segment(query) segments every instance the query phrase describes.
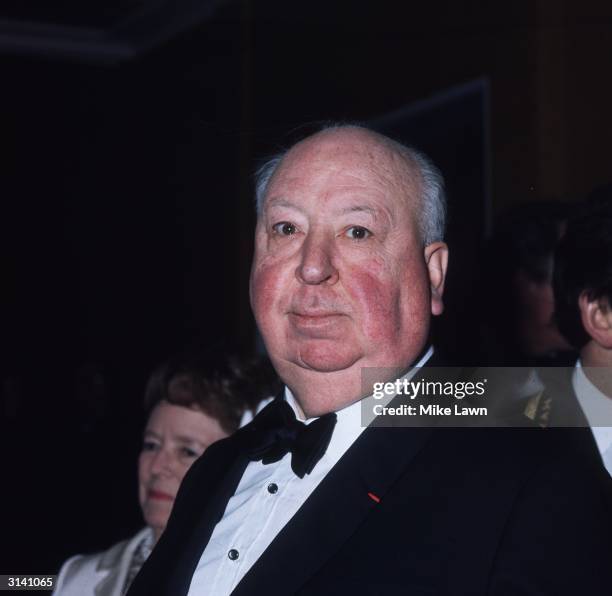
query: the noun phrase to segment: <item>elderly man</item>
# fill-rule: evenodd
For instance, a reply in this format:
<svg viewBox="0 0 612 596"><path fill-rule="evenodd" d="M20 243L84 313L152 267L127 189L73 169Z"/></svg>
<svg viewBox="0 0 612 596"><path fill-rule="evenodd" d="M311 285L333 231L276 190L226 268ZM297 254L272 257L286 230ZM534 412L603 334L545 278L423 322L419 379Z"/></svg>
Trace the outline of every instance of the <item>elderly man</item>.
<svg viewBox="0 0 612 596"><path fill-rule="evenodd" d="M251 303L271 358L287 389L231 438L217 443L193 466L180 491L166 531L132 588L129 595L320 594L605 594L612 583L611 529L604 473L579 449L570 448L558 432L537 430L361 427L360 400L369 392L362 383L362 370L379 371L381 380L435 360L429 341L430 316L441 313L448 249L442 241L444 213L441 177L424 157L376 133L357 127L332 127L303 140L263 169L258 186L258 215L251 283Z"/></svg>

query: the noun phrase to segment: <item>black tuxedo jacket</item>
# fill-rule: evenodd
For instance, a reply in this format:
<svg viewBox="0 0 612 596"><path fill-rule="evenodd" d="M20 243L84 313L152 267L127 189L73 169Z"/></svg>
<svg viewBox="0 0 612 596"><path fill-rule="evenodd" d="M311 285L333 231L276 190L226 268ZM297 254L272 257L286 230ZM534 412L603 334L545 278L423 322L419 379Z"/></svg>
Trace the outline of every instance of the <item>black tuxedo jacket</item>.
<svg viewBox="0 0 612 596"><path fill-rule="evenodd" d="M610 479L601 465L588 429L534 429L370 428L366 429L296 513L234 590L235 595L407 594L412 595L612 595L612 533ZM249 426L210 447L189 471L180 490L167 529L129 591L129 596L179 596L187 593L194 569L248 462L242 452L249 433ZM376 503L367 493L380 497Z"/></svg>

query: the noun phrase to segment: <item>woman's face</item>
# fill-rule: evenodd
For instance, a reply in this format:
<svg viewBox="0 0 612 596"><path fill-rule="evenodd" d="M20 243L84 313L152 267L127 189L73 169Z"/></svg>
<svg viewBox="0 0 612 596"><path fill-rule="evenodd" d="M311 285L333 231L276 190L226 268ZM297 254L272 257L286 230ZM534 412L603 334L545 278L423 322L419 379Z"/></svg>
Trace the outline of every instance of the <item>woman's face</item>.
<svg viewBox="0 0 612 596"><path fill-rule="evenodd" d="M166 526L178 488L189 467L206 449L209 445L229 435L221 427L217 420L200 411L164 402L157 404L151 413L145 430L142 450L139 457L138 471L139 479L139 499L145 521L154 531L156 541Z"/></svg>

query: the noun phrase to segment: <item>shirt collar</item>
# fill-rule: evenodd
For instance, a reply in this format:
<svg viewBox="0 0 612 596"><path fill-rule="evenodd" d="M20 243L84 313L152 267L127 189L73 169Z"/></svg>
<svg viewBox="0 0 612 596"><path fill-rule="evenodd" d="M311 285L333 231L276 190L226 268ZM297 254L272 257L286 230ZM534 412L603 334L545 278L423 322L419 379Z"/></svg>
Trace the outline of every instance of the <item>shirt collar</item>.
<svg viewBox="0 0 612 596"><path fill-rule="evenodd" d="M599 429L594 434L595 439L601 452L604 452L612 443L612 427L610 427L610 421L612 418L612 400L604 394L593 384L585 373L580 359L577 360L572 379L572 385L577 399L591 428Z"/></svg>
<svg viewBox="0 0 612 596"><path fill-rule="evenodd" d="M362 433L365 428L362 424L361 405L361 400L359 400L337 411L337 422L326 455L337 461L342 455ZM409 380L417 371L420 367L424 366L434 353L434 349L431 345L422 357L402 378ZM285 390L285 398L287 402L292 408L299 420L296 400L290 389L286 385ZM311 418L304 421L308 425L317 418Z"/></svg>
<svg viewBox="0 0 612 596"><path fill-rule="evenodd" d="M423 366L430 359L434 352L433 346L430 346L418 362L404 375L400 378L403 379L410 380L416 373L419 368ZM296 417L300 420L299 414L298 413L300 409L297 404L297 401L289 387L285 385L285 391L284 396L286 401L292 408ZM344 416L346 411L353 409L359 410L360 399L358 401L346 406L340 410L336 411L339 420L341 415ZM316 419L316 417L303 420L307 425Z"/></svg>

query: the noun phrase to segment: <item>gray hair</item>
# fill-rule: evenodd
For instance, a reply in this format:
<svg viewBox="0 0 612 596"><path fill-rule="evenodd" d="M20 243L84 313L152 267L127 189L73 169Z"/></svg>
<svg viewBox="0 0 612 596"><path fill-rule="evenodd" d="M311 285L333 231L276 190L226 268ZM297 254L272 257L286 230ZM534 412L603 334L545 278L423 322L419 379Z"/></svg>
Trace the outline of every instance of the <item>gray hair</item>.
<svg viewBox="0 0 612 596"><path fill-rule="evenodd" d="M421 200L419 221L422 237L425 245L444 240L447 216L447 203L444 180L441 172L425 154L412 148L401 145L403 150L415 165L421 180Z"/></svg>
<svg viewBox="0 0 612 596"><path fill-rule="evenodd" d="M421 201L419 219L419 225L424 246L443 240L445 230L447 214L447 204L443 177L440 171L424 153L388 138L384 137L396 151L400 153L416 170L420 179ZM279 166L290 149L278 154L269 159L258 168L255 175L255 197L257 214L260 214L270 181ZM333 126L324 129L342 128L342 126Z"/></svg>

